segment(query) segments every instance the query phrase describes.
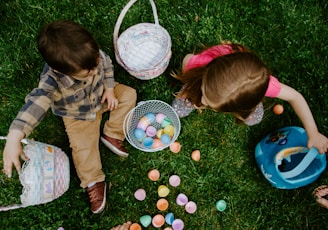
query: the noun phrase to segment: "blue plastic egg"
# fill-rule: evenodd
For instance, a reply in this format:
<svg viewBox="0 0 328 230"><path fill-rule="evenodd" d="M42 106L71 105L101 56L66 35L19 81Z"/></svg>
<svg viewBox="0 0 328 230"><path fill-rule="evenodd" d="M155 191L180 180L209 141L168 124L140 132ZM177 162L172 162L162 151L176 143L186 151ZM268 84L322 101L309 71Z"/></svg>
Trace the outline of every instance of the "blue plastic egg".
<svg viewBox="0 0 328 230"><path fill-rule="evenodd" d="M153 144L153 139L151 137L148 137L144 138L142 142L145 147L151 149Z"/></svg>
<svg viewBox="0 0 328 230"><path fill-rule="evenodd" d="M140 142L143 142L141 141L145 138L146 134L144 130L140 128L136 128L134 132L134 135L136 139Z"/></svg>
<svg viewBox="0 0 328 230"><path fill-rule="evenodd" d="M162 134L160 138L160 141L165 145L170 143L171 141L171 140L170 136L166 134Z"/></svg>
<svg viewBox="0 0 328 230"><path fill-rule="evenodd" d="M153 113L147 113L145 116L147 117L151 124L155 122L156 118L156 115Z"/></svg>

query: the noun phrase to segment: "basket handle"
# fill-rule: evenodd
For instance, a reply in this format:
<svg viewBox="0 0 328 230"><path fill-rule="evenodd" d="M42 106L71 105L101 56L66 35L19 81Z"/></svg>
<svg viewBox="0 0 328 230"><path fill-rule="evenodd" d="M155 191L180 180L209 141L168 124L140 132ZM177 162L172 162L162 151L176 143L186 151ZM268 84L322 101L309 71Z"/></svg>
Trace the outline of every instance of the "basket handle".
<svg viewBox="0 0 328 230"><path fill-rule="evenodd" d="M115 25L113 37L115 53L117 53L117 43L119 30L122 23L123 19L127 12L130 8L137 0L130 0L126 5L121 12ZM154 20L156 25L159 25L159 23L156 6L153 0L149 0L152 7L152 9L154 16Z"/></svg>
<svg viewBox="0 0 328 230"><path fill-rule="evenodd" d="M285 172L281 172L281 176L286 179L292 178L297 176L304 172L305 171L317 156L319 153L317 149L315 148L311 148L309 152L308 149L304 147L294 147L287 149L288 152L289 150L292 154L294 153L303 152L303 153L307 152L303 159L302 160L296 167L289 171ZM277 154L278 156L280 152L286 151L287 150L285 149L281 151Z"/></svg>

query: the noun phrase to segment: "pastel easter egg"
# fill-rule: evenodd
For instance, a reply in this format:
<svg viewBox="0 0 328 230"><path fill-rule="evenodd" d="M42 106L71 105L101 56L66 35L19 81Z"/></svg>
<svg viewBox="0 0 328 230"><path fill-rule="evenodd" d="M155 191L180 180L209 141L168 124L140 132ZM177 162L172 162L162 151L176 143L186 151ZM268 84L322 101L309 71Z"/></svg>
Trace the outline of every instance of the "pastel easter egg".
<svg viewBox="0 0 328 230"><path fill-rule="evenodd" d="M174 129L173 125L167 125L166 127L165 125L164 132L164 133L168 135L172 138L174 134Z"/></svg>
<svg viewBox="0 0 328 230"><path fill-rule="evenodd" d="M151 149L153 144L153 139L151 137L148 137L144 138L142 142L144 146L145 147L149 149Z"/></svg>
<svg viewBox="0 0 328 230"><path fill-rule="evenodd" d="M172 226L173 230L182 230L184 227L184 222L180 219L175 219L172 224Z"/></svg>
<svg viewBox="0 0 328 230"><path fill-rule="evenodd" d="M200 151L198 150L194 150L191 154L191 158L195 161L199 161L200 159Z"/></svg>
<svg viewBox="0 0 328 230"><path fill-rule="evenodd" d="M165 117L161 123L160 123L162 127L163 128L164 128L168 125L171 125L172 123L170 119L166 117Z"/></svg>
<svg viewBox="0 0 328 230"><path fill-rule="evenodd" d="M221 210L221 212L225 210L227 205L226 206L226 202L223 200L218 200L216 203L216 207L220 212Z"/></svg>
<svg viewBox="0 0 328 230"><path fill-rule="evenodd" d="M166 188L168 187L164 185L160 185L158 188L158 193L159 197L166 197L169 193L170 192L168 188Z"/></svg>
<svg viewBox="0 0 328 230"><path fill-rule="evenodd" d="M177 196L176 201L176 202L179 206L183 206L187 204L188 200L188 198L185 194L181 193Z"/></svg>
<svg viewBox="0 0 328 230"><path fill-rule="evenodd" d="M170 176L169 180L169 184L174 187L176 187L180 185L181 180L179 176L177 175L174 175Z"/></svg>
<svg viewBox="0 0 328 230"><path fill-rule="evenodd" d="M172 143L171 143L169 147L171 152L176 153L180 152L181 148L181 144L178 142L174 142Z"/></svg>
<svg viewBox="0 0 328 230"><path fill-rule="evenodd" d="M157 138L153 140L153 143L152 148L155 149L159 148L164 146L164 144L160 141L161 140Z"/></svg>
<svg viewBox="0 0 328 230"><path fill-rule="evenodd" d="M168 225L172 225L172 224L174 220L174 215L171 211L169 214L168 212L165 216L165 221Z"/></svg>
<svg viewBox="0 0 328 230"><path fill-rule="evenodd" d="M158 129L156 135L157 138L161 138L162 134L164 133L164 129Z"/></svg>
<svg viewBox="0 0 328 230"><path fill-rule="evenodd" d="M160 141L165 145L169 144L171 141L171 139L169 135L165 134L164 134L160 137Z"/></svg>
<svg viewBox="0 0 328 230"><path fill-rule="evenodd" d="M273 108L273 112L277 115L281 115L284 111L284 107L280 104L276 104Z"/></svg>
<svg viewBox="0 0 328 230"><path fill-rule="evenodd" d="M191 201L189 201L185 206L185 208L186 212L192 214L196 212L197 208L197 206L195 202Z"/></svg>
<svg viewBox="0 0 328 230"><path fill-rule="evenodd" d="M164 119L165 118L167 118L165 117L167 116L162 113L157 113L156 116L156 122L160 124L161 124Z"/></svg>
<svg viewBox="0 0 328 230"><path fill-rule="evenodd" d="M142 216L141 216L139 220L142 226L147 228L151 223L152 221L152 217L149 215L144 215Z"/></svg>
<svg viewBox="0 0 328 230"><path fill-rule="evenodd" d="M139 128L136 128L134 131L134 135L136 139L140 142L142 142L142 141L146 136L146 134L143 129Z"/></svg>
<svg viewBox="0 0 328 230"><path fill-rule="evenodd" d="M146 135L149 137L154 137L156 135L157 131L155 127L153 126L148 126L146 129Z"/></svg>
<svg viewBox="0 0 328 230"><path fill-rule="evenodd" d="M147 117L151 124L155 122L156 118L156 117L154 113L147 113L145 116Z"/></svg>
<svg viewBox="0 0 328 230"><path fill-rule="evenodd" d="M149 171L148 174L148 178L153 181L157 181L158 180L160 176L160 172L156 169L153 169Z"/></svg>
<svg viewBox="0 0 328 230"><path fill-rule="evenodd" d="M157 228L159 228L164 225L165 221L164 216L160 214L158 214L154 216L152 220L152 225Z"/></svg>
<svg viewBox="0 0 328 230"><path fill-rule="evenodd" d="M169 204L167 200L163 198L162 198L158 200L156 204L156 207L159 209L157 210L163 211L167 210L169 206Z"/></svg>
<svg viewBox="0 0 328 230"><path fill-rule="evenodd" d="M140 129L146 130L146 129L150 124L150 123L149 119L145 116L143 116L139 121L137 125L137 128L142 128Z"/></svg>
<svg viewBox="0 0 328 230"><path fill-rule="evenodd" d="M138 223L134 223L131 225L130 226L129 230L142 230L142 228Z"/></svg>
<svg viewBox="0 0 328 230"><path fill-rule="evenodd" d="M165 227L164 230L174 230L170 227Z"/></svg>
<svg viewBox="0 0 328 230"><path fill-rule="evenodd" d="M134 194L134 196L137 200L142 201L144 200L146 196L146 192L145 190L141 188L141 189L136 190Z"/></svg>

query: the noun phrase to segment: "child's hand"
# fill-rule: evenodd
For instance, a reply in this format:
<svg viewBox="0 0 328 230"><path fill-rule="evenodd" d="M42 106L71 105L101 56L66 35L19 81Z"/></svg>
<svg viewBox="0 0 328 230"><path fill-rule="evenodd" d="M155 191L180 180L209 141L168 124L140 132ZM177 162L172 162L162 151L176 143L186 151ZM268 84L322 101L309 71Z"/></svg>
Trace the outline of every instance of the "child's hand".
<svg viewBox="0 0 328 230"><path fill-rule="evenodd" d="M327 152L328 148L328 138L320 133L318 132L317 132L313 134L309 134L308 143L308 148L312 148L313 147L317 148L320 153L324 153Z"/></svg>
<svg viewBox="0 0 328 230"><path fill-rule="evenodd" d="M25 134L22 132L17 130L13 130L11 131L10 131L7 137L7 141L3 152L4 170L4 173L10 178L12 175L12 166L14 165L19 174L21 170L21 165L19 157L21 156L23 160L27 160L27 158L23 152L22 149L21 141L24 137Z"/></svg>
<svg viewBox="0 0 328 230"><path fill-rule="evenodd" d="M130 227L132 223L129 221L123 224L124 225L119 225L115 227L111 228L111 230L129 230Z"/></svg>
<svg viewBox="0 0 328 230"><path fill-rule="evenodd" d="M107 88L104 92L102 96L102 97L101 103L103 103L107 100L108 107L107 108L111 111L115 110L116 109L118 105L118 101L116 97L115 98L114 89L112 88Z"/></svg>

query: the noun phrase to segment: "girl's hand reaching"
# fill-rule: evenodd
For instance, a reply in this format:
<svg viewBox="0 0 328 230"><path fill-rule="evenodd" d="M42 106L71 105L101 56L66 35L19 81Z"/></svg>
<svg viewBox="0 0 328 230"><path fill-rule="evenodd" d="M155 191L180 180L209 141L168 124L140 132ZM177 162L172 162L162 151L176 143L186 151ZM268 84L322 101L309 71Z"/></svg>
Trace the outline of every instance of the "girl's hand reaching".
<svg viewBox="0 0 328 230"><path fill-rule="evenodd" d="M328 150L328 138L320 133L318 132L316 132L312 134L308 134L308 148L312 148L313 147L317 148L320 153L326 153Z"/></svg>

